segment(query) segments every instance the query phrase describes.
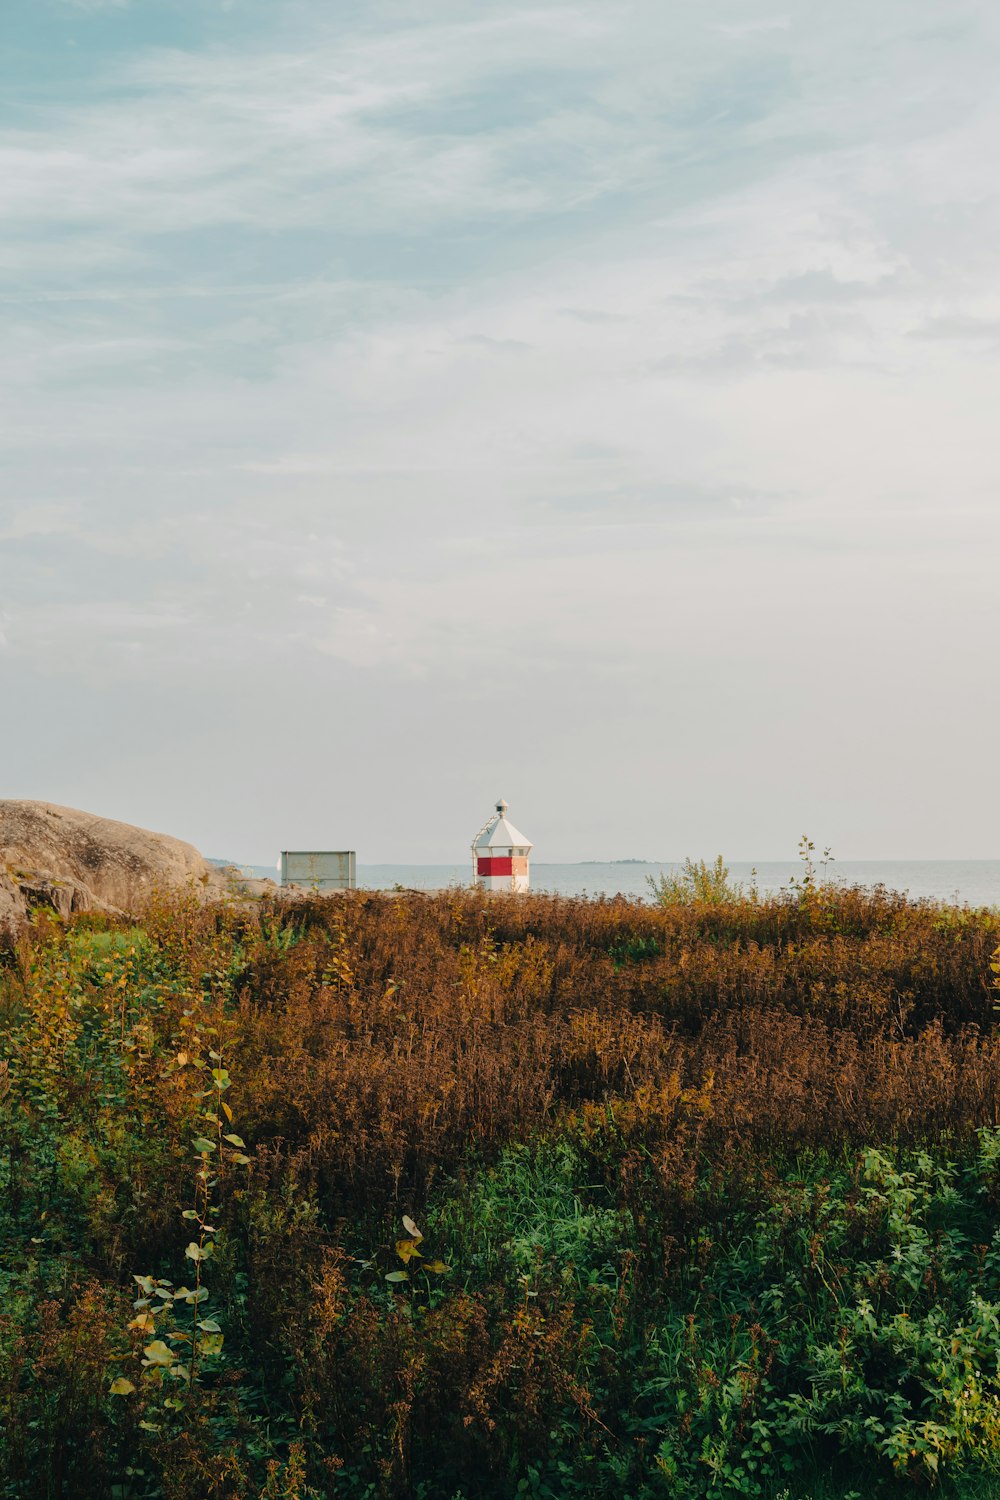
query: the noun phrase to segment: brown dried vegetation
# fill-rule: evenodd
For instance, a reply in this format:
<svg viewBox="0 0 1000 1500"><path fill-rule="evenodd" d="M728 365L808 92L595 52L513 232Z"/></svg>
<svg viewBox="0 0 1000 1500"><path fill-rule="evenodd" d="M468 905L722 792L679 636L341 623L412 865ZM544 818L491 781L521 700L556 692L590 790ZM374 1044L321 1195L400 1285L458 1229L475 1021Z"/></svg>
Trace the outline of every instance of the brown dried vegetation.
<svg viewBox="0 0 1000 1500"><path fill-rule="evenodd" d="M75 918L68 930L43 920L8 952L0 976L0 1011L8 1044L0 1086L7 1207L5 1285L18 1307L0 1315L0 1405L10 1433L0 1494L14 1495L43 1464L49 1495L141 1496L406 1495L438 1495L430 1478L445 1443L452 1486L489 1471L498 1497L543 1463L554 1423L576 1433L574 1465L608 1452L611 1471L646 1473L634 1493L661 1494L640 1436L621 1458L631 1357L644 1338L645 1306L696 1282L714 1243L774 1194L779 1174L800 1152L930 1144L960 1155L981 1127L1000 1124L1000 1058L990 960L1000 938L998 917L875 892L817 887L776 899L662 906L619 900L358 893L300 903L212 910L193 900L156 904L143 914L134 947L110 918ZM444 1193L454 1233L468 1187L511 1146L568 1142L635 1239L618 1254L610 1302L544 1261L508 1280L461 1271L420 1293L386 1288L401 1214L424 1216ZM218 1253L211 1272L227 1335L227 1366L189 1402L177 1431L142 1434L140 1397L107 1405L105 1370L133 1369L142 1340L125 1332L133 1273L176 1271L178 1211L190 1201L192 1125L202 1080L189 1060L206 1037L225 1056L251 1167L219 1190ZM742 1376L748 1411L774 1350L754 1321Z"/></svg>

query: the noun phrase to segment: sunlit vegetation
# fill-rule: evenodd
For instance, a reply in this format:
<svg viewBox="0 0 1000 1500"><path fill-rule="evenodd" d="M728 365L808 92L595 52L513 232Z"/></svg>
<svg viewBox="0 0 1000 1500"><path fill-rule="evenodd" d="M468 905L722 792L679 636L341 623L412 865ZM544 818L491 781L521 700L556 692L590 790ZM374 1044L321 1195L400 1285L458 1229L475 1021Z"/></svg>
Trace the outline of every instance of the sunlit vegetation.
<svg viewBox="0 0 1000 1500"><path fill-rule="evenodd" d="M158 903L131 920L42 918L0 956L0 1230L0 1495L130 1500L594 1497L825 1500L930 1492L986 1498L1000 1487L1000 1041L994 1009L999 916L804 880L779 899L732 889L723 866L693 866L654 901L358 893L301 903L206 909L192 899Z"/></svg>

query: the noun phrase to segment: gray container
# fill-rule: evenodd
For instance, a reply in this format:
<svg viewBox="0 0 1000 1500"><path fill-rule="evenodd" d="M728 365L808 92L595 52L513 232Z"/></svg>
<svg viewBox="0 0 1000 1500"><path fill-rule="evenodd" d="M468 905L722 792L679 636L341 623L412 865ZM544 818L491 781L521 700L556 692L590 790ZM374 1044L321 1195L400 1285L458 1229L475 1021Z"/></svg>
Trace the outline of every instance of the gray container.
<svg viewBox="0 0 1000 1500"><path fill-rule="evenodd" d="M356 851L281 851L280 880L282 886L293 885L322 891L356 889Z"/></svg>

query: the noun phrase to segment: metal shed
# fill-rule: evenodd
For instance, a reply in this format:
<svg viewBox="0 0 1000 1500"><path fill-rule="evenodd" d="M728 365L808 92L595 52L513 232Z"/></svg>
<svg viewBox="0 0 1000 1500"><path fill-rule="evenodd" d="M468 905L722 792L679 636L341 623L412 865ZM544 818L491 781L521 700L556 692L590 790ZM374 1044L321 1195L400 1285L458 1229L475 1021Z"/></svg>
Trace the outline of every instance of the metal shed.
<svg viewBox="0 0 1000 1500"><path fill-rule="evenodd" d="M282 851L280 858L280 882L282 886L294 885L321 890L343 890L356 888L356 851Z"/></svg>

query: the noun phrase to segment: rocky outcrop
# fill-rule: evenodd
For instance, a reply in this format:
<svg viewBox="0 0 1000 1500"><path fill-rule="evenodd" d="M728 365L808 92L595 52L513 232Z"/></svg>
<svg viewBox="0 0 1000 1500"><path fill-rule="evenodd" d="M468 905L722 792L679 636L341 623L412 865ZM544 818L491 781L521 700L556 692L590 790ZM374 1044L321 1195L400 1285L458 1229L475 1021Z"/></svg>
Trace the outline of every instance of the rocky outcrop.
<svg viewBox="0 0 1000 1500"><path fill-rule="evenodd" d="M82 910L120 911L137 909L154 890L193 889L205 899L217 898L233 892L231 874L208 863L193 846L175 838L76 810L38 801L0 800L0 926L13 927L37 906L47 906L64 916Z"/></svg>

